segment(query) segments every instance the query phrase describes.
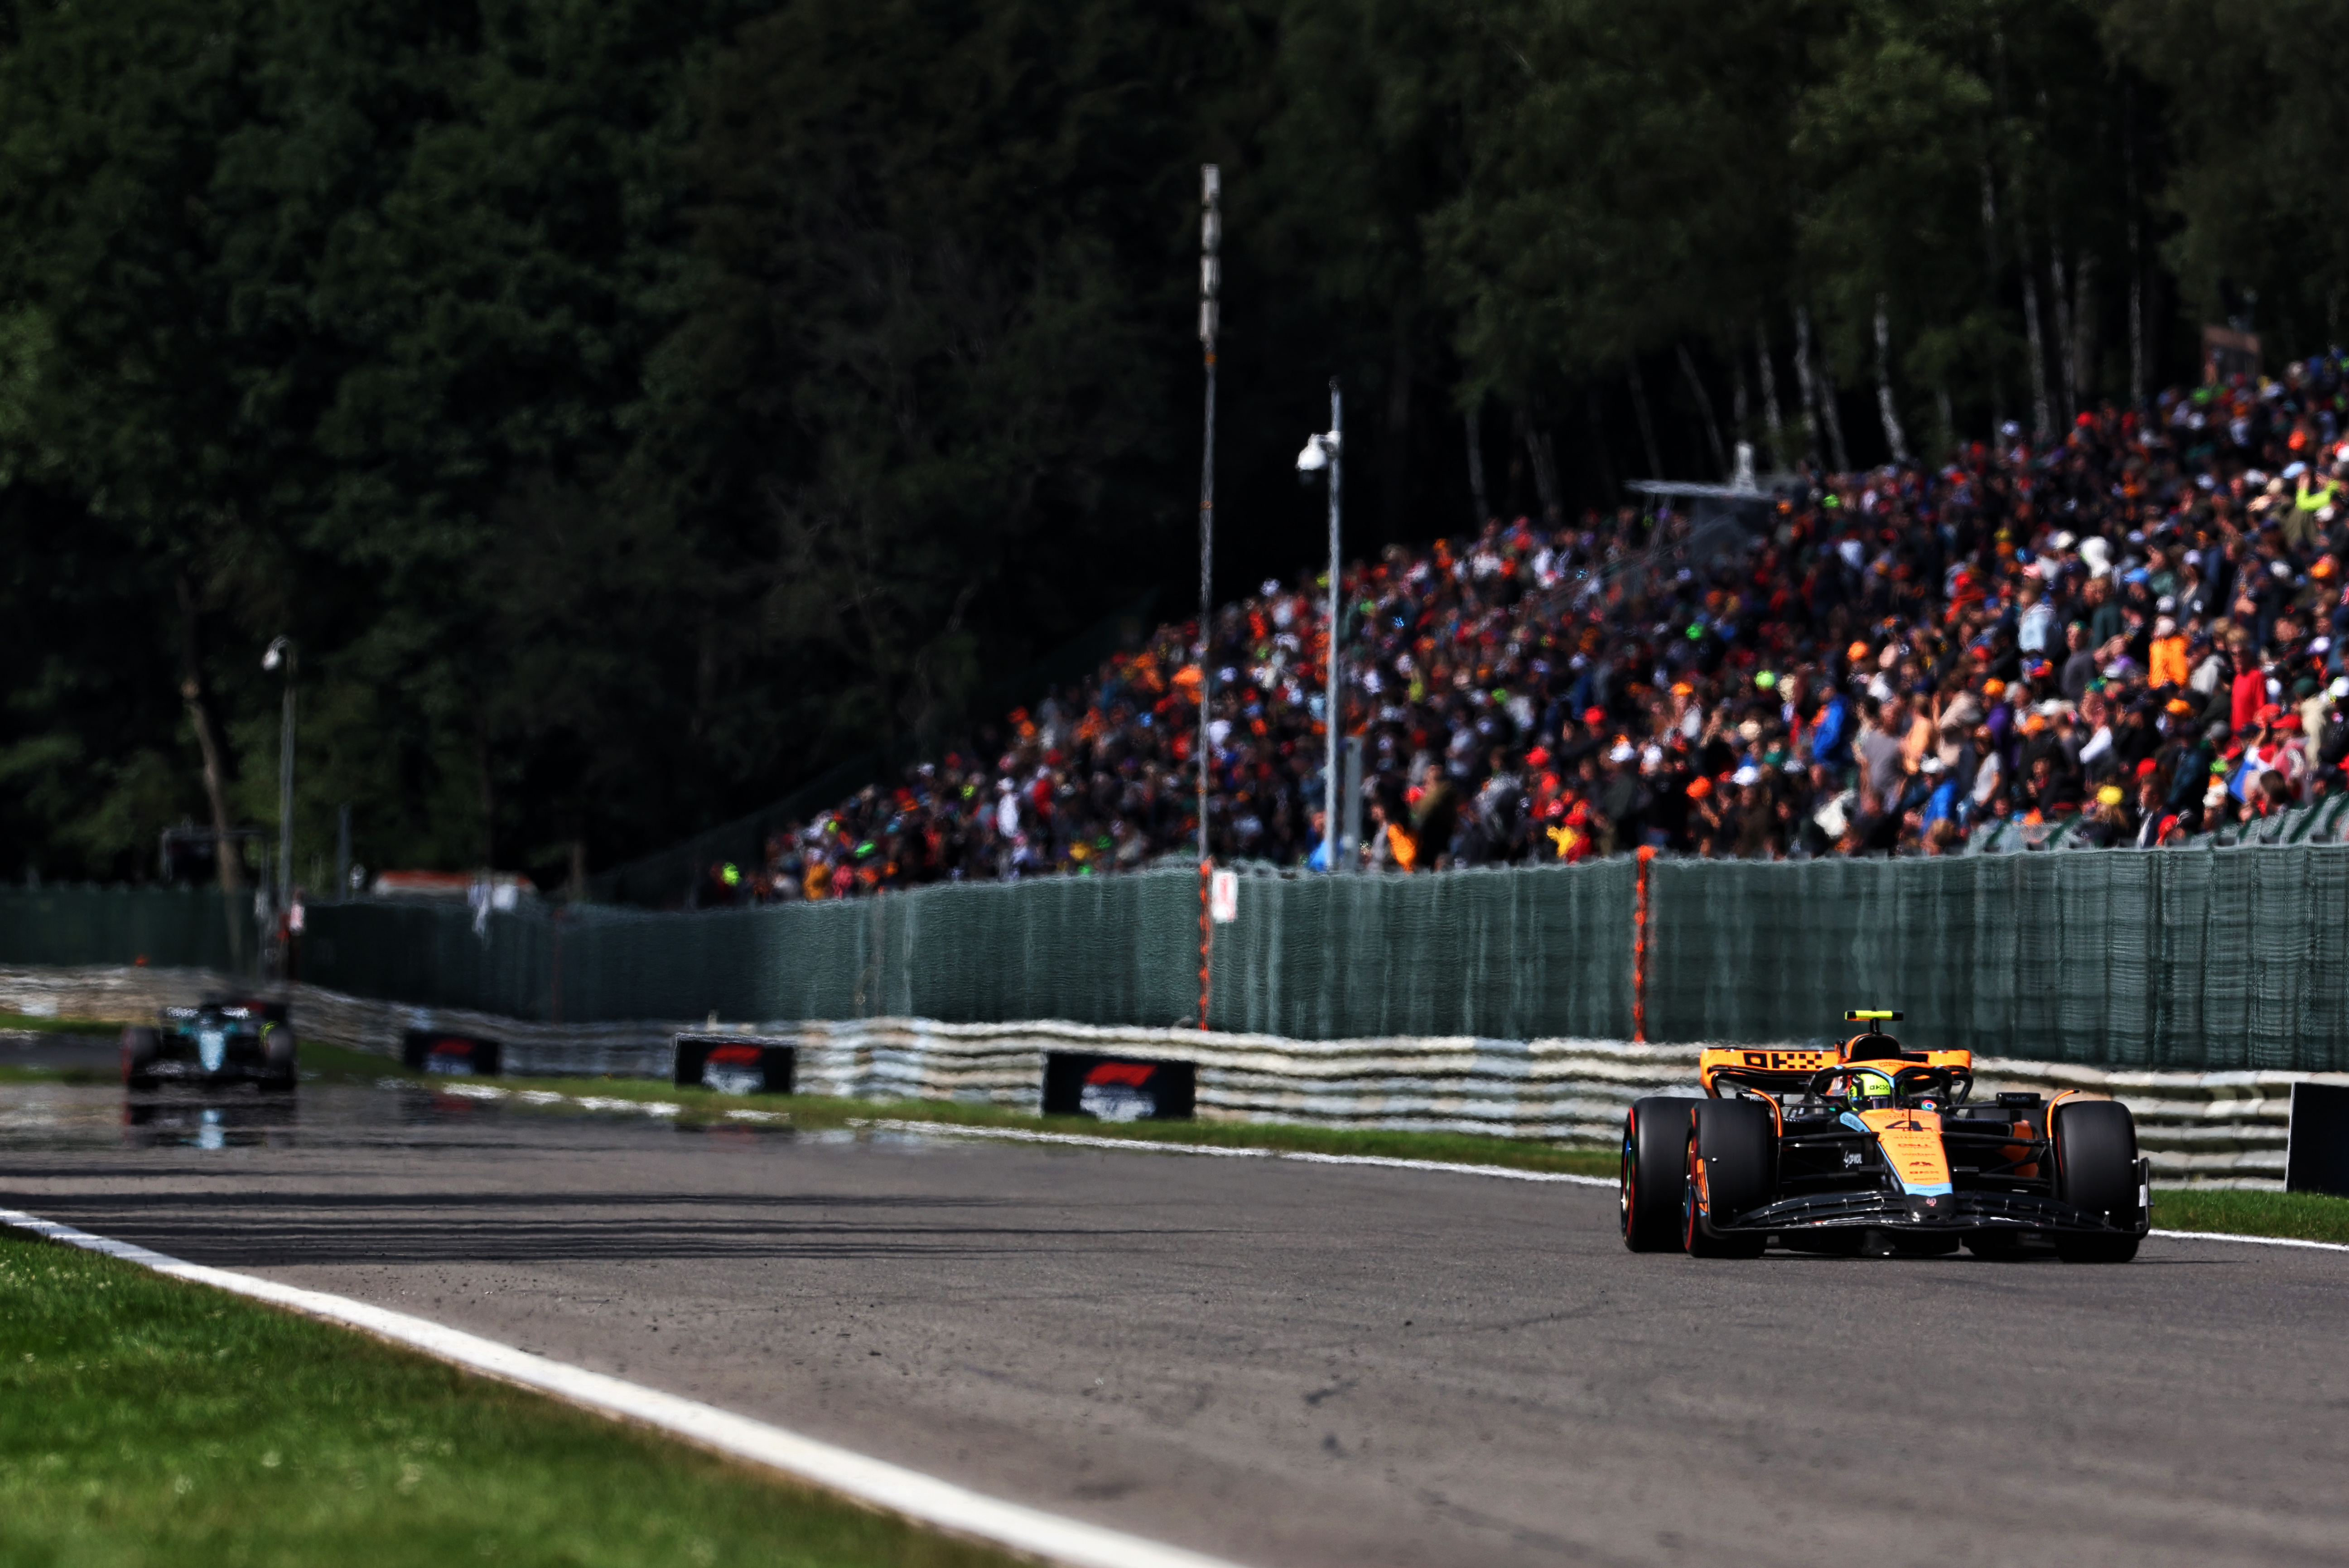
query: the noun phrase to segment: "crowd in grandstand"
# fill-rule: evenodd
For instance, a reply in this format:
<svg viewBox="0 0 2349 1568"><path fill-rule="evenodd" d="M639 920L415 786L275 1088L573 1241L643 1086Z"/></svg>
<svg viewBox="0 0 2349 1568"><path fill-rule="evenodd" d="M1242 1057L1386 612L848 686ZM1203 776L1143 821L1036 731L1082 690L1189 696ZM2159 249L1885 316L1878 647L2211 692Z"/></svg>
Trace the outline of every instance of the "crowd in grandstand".
<svg viewBox="0 0 2349 1568"><path fill-rule="evenodd" d="M2341 640L2349 628L2349 361L2335 356L2291 366L2282 377L2165 393L2149 410L2082 412L2060 442L2033 445L2012 425L1944 467L1795 477L1722 540L1666 504L1548 526L1523 518L1415 553L1398 547L1345 574L1344 732L1363 738L1361 868L1392 872L1613 856L1647 845L1669 854L1751 857L1951 852L1990 822L2075 819L2085 843L2148 847L2271 813L2341 787L2349 739ZM743 891L761 899L838 897L940 880L1106 873L1196 853L1199 628L1187 623L1109 661L1089 683L1014 713L999 755L952 753L776 836ZM1324 588L1267 582L1257 596L1219 610L1209 630L1210 843L1218 859L1322 864Z"/></svg>

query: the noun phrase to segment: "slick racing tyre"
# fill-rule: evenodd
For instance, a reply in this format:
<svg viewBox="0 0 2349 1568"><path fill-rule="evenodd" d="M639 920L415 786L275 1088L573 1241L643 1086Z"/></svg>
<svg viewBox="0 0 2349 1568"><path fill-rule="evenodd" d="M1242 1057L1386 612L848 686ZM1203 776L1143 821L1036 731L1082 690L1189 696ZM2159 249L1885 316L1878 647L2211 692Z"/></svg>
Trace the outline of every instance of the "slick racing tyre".
<svg viewBox="0 0 2349 1568"><path fill-rule="evenodd" d="M264 1024L262 1037L264 1064L259 1086L264 1093L289 1093L295 1088L297 1075L296 1042L289 1026L274 1023Z"/></svg>
<svg viewBox="0 0 2349 1568"><path fill-rule="evenodd" d="M2057 1199L2106 1220L2108 1224L2133 1231L2139 1220L2139 1171L2133 1116L2126 1106L2110 1100L2072 1100L2052 1109ZM2139 1246L2137 1235L2058 1234L2054 1238L2057 1254L2068 1262L2121 1262L2134 1258Z"/></svg>
<svg viewBox="0 0 2349 1568"><path fill-rule="evenodd" d="M1682 1213L1690 1109L1699 1102L1687 1098L1651 1096L1634 1102L1626 1116L1619 1189L1621 1231L1626 1247L1634 1251L1679 1251L1682 1243Z"/></svg>
<svg viewBox="0 0 2349 1568"><path fill-rule="evenodd" d="M1775 1129L1770 1109L1754 1099L1695 1101L1687 1148L1687 1175L1683 1203L1683 1245L1692 1257L1748 1258L1760 1256L1766 1238L1760 1234L1715 1235L1708 1230L1709 1220L1725 1220L1762 1206L1771 1196Z"/></svg>
<svg viewBox="0 0 2349 1568"><path fill-rule="evenodd" d="M159 1053L158 1033L153 1027L126 1024L121 1036L121 1054L123 1076L126 1085L136 1088L149 1086L152 1082L152 1069Z"/></svg>

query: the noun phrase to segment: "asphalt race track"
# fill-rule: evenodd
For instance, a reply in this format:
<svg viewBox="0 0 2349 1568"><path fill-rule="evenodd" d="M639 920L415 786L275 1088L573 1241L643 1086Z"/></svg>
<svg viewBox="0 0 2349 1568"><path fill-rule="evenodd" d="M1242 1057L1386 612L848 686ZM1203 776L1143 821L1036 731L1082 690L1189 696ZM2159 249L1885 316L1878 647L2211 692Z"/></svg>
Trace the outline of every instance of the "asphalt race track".
<svg viewBox="0 0 2349 1568"><path fill-rule="evenodd" d="M1389 1169L678 1125L635 1115L552 1114L393 1089L309 1088L290 1111L169 1101L130 1121L119 1091L0 1086L0 1203L181 1256L378 1303L719 1405L999 1495L1267 1568L1411 1563L2340 1563L2349 1553L2349 1254L2157 1239L2131 1266L1796 1258L1718 1262L1625 1253L1615 1234L1612 1190Z"/></svg>

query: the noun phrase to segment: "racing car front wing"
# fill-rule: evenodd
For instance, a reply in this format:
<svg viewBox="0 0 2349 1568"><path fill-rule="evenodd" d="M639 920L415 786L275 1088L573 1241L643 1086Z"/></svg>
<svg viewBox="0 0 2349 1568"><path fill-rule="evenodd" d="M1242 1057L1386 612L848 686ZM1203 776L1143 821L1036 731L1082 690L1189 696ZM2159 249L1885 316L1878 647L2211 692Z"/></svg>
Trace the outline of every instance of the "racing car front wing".
<svg viewBox="0 0 2349 1568"><path fill-rule="evenodd" d="M1874 1189L1832 1191L1783 1199L1723 1221L1708 1218L1708 1229L1717 1235L1874 1227L1903 1232L2031 1231L2145 1237L2151 1226L2148 1199L2149 1161L2139 1158L2139 1200L2133 1227L2114 1226L2099 1215L2039 1194L1961 1189L1932 1196Z"/></svg>

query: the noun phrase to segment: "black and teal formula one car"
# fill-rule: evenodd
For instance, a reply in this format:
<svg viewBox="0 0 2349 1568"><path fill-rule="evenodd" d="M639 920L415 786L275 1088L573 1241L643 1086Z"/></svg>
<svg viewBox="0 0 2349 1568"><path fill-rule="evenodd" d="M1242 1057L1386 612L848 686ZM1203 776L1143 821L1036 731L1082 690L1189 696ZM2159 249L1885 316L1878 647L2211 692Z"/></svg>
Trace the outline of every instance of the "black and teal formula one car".
<svg viewBox="0 0 2349 1568"><path fill-rule="evenodd" d="M288 1093L296 1085L297 1046L285 1003L253 998L213 997L192 1007L161 1008L157 1026L128 1025L122 1034L122 1068L126 1086L141 1090L167 1083L212 1088L250 1083L264 1092Z"/></svg>

